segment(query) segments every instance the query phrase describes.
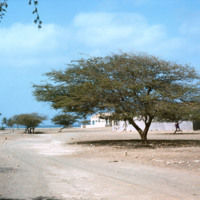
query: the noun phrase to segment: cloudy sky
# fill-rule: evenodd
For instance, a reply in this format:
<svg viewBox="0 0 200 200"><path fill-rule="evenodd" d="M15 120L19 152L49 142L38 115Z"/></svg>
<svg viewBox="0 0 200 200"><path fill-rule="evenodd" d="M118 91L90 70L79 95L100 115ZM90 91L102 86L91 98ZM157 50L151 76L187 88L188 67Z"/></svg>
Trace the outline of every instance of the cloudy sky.
<svg viewBox="0 0 200 200"><path fill-rule="evenodd" d="M143 52L182 64L189 64L200 70L200 0L169 0L165 1L161 0L57 0L39 0L38 8L41 20L43 21L43 27L39 30L33 22L35 16L32 15L33 7L28 5L28 0L8 0L9 5L6 15L0 24L0 111L4 117L10 117L16 114L35 112L48 115L50 118L57 112L51 109L49 105L41 102L37 102L32 94L33 89L32 84L45 80L44 73L56 69L62 69L73 59L80 58L81 54L102 56L114 52L125 51Z"/></svg>

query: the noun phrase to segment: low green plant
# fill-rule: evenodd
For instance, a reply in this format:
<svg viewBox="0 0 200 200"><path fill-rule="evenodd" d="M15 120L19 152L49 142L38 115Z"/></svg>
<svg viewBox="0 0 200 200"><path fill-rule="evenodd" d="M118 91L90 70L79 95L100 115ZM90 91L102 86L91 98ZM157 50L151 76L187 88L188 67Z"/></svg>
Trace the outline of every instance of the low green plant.
<svg viewBox="0 0 200 200"><path fill-rule="evenodd" d="M3 127L0 127L0 130L5 130L5 127L1 126Z"/></svg>

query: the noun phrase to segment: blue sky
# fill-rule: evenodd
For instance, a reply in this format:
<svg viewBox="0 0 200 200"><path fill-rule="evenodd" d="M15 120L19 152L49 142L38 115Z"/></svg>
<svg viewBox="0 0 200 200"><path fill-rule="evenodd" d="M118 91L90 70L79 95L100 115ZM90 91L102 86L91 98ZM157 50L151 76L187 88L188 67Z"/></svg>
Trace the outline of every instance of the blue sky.
<svg viewBox="0 0 200 200"><path fill-rule="evenodd" d="M8 0L9 5L6 15L0 24L0 95L0 111L4 117L10 117L16 114L35 112L46 114L50 118L58 112L51 109L49 105L41 102L37 102L32 94L33 89L32 84L45 80L44 73L56 69L62 69L73 59L80 58L81 54L100 56L114 52L123 51L145 52L172 61L182 64L189 64L195 67L198 72L200 69L200 0L169 0L165 1L161 0L56 0L39 0L38 8L41 20L43 21L43 27L39 31L33 21L35 16L32 15L33 7L28 5L28 0Z"/></svg>

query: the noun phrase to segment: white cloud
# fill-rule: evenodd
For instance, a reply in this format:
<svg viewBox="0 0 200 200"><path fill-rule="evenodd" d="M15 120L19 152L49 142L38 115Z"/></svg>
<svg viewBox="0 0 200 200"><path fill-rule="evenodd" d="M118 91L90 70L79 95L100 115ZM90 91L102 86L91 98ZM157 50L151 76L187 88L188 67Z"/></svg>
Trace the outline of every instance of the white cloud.
<svg viewBox="0 0 200 200"><path fill-rule="evenodd" d="M168 31L171 32L170 27L160 24L150 24L147 19L143 16L139 14L121 13L81 13L75 17L72 25L74 33L74 40L82 46L84 50L92 54L97 55L102 55L119 50L125 51L146 52L154 55L159 56L165 59L173 60L178 62L185 63L192 62L196 64L195 60L194 55L200 53L200 45L193 39L192 35L197 37L200 25L200 23L198 27L188 25L184 27L184 31L173 35L169 35ZM186 24L186 21L182 24ZM179 30L179 27L176 29Z"/></svg>
<svg viewBox="0 0 200 200"><path fill-rule="evenodd" d="M114 13L81 13L75 17L74 21L74 25L76 29L75 35L77 40L81 43L87 46L92 47L97 47L101 48L103 46L108 48L112 46L112 47L117 48L129 47L134 48L142 48L151 45L165 37L165 28L161 25L149 25L144 17L138 14Z"/></svg>
<svg viewBox="0 0 200 200"><path fill-rule="evenodd" d="M138 14L122 13L109 13L102 12L98 13L81 13L75 16L70 26L63 27L52 24L43 25L42 29L38 30L34 24L22 24L18 23L6 28L0 28L0 56L1 62L0 66L11 66L22 67L48 65L53 67L53 66L66 63L66 56L70 57L71 56L75 57L79 53L99 54L111 52L121 49L122 50L128 50L132 49L138 51L144 51L151 48L152 46L157 44L165 38L165 28L161 25L149 25L144 17Z"/></svg>
<svg viewBox="0 0 200 200"><path fill-rule="evenodd" d="M62 27L57 26L53 24L44 25L42 29L39 30L34 24L30 25L26 25L18 23L6 28L0 30L0 53L1 63L4 63L9 66L30 66L41 63L44 60L48 62L54 60L55 55L61 57L56 53L61 49L67 49L67 42L69 38L69 34L68 30Z"/></svg>
<svg viewBox="0 0 200 200"><path fill-rule="evenodd" d="M187 59L187 55L192 54L196 52L200 52L200 46L191 39L191 34L198 34L198 28L195 26L190 26L192 29L188 29L189 25L185 26L186 22L183 23L180 34L172 37L167 34L167 29L164 25L156 24L150 24L146 18L140 14L128 13L116 13L100 12L98 13L81 13L75 16L73 20L69 26L63 27L52 24L44 25L42 29L39 31L35 25L14 24L8 28L0 29L0 58L1 60L0 67L11 66L19 66L23 67L34 66L45 66L52 67L62 65L79 56L78 53L84 53L92 55L102 55L120 50L125 51L140 51L172 59L177 57ZM195 31L190 31L195 29Z"/></svg>

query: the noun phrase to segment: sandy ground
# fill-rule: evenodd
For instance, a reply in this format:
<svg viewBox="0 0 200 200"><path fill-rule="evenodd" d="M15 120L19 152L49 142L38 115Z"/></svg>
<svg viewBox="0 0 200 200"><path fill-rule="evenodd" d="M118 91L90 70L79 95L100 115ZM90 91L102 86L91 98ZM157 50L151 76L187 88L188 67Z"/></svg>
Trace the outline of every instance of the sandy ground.
<svg viewBox="0 0 200 200"><path fill-rule="evenodd" d="M14 132L8 130L0 132L0 200L6 199L11 200L31 199L38 200L52 200L71 199L78 200L82 199L95 200L125 199L129 200L159 200L200 199L200 132L183 132L175 135L169 132L149 132L149 140L150 146L146 147L142 146L137 133L116 133L111 131L111 128L91 129L64 129L63 133L58 133L58 129L39 129L37 134L23 134L23 130L16 130Z"/></svg>

